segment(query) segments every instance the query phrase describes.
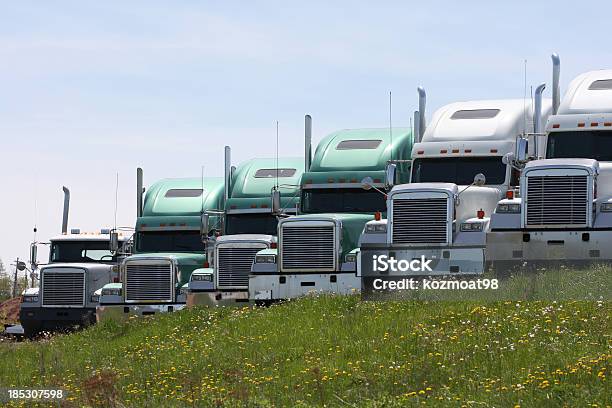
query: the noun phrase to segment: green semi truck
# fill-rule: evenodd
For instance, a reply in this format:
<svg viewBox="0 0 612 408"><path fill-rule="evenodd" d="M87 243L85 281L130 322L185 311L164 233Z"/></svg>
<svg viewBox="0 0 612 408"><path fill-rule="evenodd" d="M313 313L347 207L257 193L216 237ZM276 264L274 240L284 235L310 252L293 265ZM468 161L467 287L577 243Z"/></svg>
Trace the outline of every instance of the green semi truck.
<svg viewBox="0 0 612 408"><path fill-rule="evenodd" d="M161 312L171 312L185 307L186 299L180 292L180 288L188 281L191 274L195 269L208 266L210 245L208 236L216 234L221 228L221 216L212 216L209 221L209 228L202 230L202 214L208 210L222 209L225 200L224 181L223 177L203 178L166 179L154 183L147 191L143 199L142 170L138 168L137 181L137 218L135 230L133 255L126 258L121 265L121 282L108 284L103 287L100 294L100 301L96 312L98 321L108 318L120 318L132 315L149 315Z"/></svg>
<svg viewBox="0 0 612 408"><path fill-rule="evenodd" d="M256 253L262 249L275 248L277 227L279 216L296 214L299 201L299 182L305 165L302 158L260 158L244 162L231 172L231 179L228 187L229 195L225 203L223 234L215 239L213 263L210 268L203 268L195 270L185 288L188 306L199 304L208 305L233 305L248 302L248 286L249 276ZM273 198L279 196L277 203L278 208L273 212Z"/></svg>
<svg viewBox="0 0 612 408"><path fill-rule="evenodd" d="M344 294L360 289L360 279L356 274L356 258L359 238L366 223L385 212L386 206L384 189L395 183L407 182L410 170L409 158L412 146L412 131L406 128L366 129L342 130L326 136L319 144L311 161L309 127L307 127L305 170L300 182L301 195L299 215L281 219L278 226L278 248L264 249L256 254L249 281L249 299L265 303L276 300L293 298L313 292L321 293L330 292ZM362 187L364 179L374 188L367 190Z"/></svg>

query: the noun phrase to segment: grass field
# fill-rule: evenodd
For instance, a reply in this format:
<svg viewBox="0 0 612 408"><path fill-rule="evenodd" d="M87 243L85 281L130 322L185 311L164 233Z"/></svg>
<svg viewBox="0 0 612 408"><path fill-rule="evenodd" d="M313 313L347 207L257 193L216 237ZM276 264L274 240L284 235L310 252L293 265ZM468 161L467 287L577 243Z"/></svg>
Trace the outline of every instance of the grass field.
<svg viewBox="0 0 612 408"><path fill-rule="evenodd" d="M120 323L109 322L72 335L57 336L50 341L0 344L0 386L37 388L60 387L68 391L70 400L65 406L357 406L389 407L413 405L486 407L583 406L612 406L609 375L612 358L611 303L606 300L457 301L439 302L416 300L400 302L361 302L358 296L339 297L322 296L302 299L266 308L222 309L197 309Z"/></svg>

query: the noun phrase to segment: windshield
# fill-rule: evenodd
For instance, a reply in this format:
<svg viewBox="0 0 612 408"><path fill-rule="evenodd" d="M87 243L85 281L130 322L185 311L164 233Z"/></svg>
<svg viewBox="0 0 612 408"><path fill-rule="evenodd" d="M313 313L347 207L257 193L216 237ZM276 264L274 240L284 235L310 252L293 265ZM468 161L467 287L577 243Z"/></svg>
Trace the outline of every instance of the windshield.
<svg viewBox="0 0 612 408"><path fill-rule="evenodd" d="M442 182L453 183L459 185L469 185L473 183L475 175L479 173L485 174L487 185L504 184L506 176L506 165L502 163L502 158L498 156L491 157L468 157L415 159L412 164L412 183L435 182Z"/></svg>
<svg viewBox="0 0 612 408"><path fill-rule="evenodd" d="M260 214L235 214L226 216L226 235L247 234L260 234L277 235L277 229L278 219L270 213L264 213Z"/></svg>
<svg viewBox="0 0 612 408"><path fill-rule="evenodd" d="M51 244L50 258L50 262L55 263L59 262L76 263L98 262L111 263L116 262L116 257L109 251L109 241L65 241L61 242L55 242Z"/></svg>
<svg viewBox="0 0 612 408"><path fill-rule="evenodd" d="M302 190L301 207L303 213L373 213L377 211L386 212L386 207L385 196L376 190L366 190L355 188L347 189L308 189Z"/></svg>
<svg viewBox="0 0 612 408"><path fill-rule="evenodd" d="M567 132L553 132L548 135L547 150L547 158L588 158L600 161L612 161L612 131L569 131Z"/></svg>
<svg viewBox="0 0 612 408"><path fill-rule="evenodd" d="M149 231L145 232L139 232L136 237L136 248L138 253L159 252L205 252L205 246L201 238L199 231Z"/></svg>

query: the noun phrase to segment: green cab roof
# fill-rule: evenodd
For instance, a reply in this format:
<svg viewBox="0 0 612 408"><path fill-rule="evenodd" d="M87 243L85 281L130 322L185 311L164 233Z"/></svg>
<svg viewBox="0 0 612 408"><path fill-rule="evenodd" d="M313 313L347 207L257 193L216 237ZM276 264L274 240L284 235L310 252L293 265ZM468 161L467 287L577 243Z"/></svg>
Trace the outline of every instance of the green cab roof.
<svg viewBox="0 0 612 408"><path fill-rule="evenodd" d="M409 159L413 145L412 131L408 128L379 128L377 129L349 129L337 131L323 138L319 143L314 154L309 173L339 171L369 171L384 170L388 159ZM373 141L368 148L363 148L367 141Z"/></svg>
<svg viewBox="0 0 612 408"><path fill-rule="evenodd" d="M221 209L223 202L224 185L222 177L192 178L168 179L160 180L149 187L146 192L144 199L143 210L143 217L176 216L199 216L202 210L213 209ZM203 190L202 194L197 194L197 190ZM190 190L195 193L189 194Z"/></svg>
<svg viewBox="0 0 612 408"><path fill-rule="evenodd" d="M233 173L230 197L226 205L226 209L248 209L256 207L260 208L270 204L270 194L277 181L275 175L277 166L281 169L292 169L284 175L282 170L278 179L279 189L281 193L281 202L283 207L294 206L299 200L299 188L300 180L304 170L304 160L300 158L278 158L278 164L276 158L255 158L240 164Z"/></svg>

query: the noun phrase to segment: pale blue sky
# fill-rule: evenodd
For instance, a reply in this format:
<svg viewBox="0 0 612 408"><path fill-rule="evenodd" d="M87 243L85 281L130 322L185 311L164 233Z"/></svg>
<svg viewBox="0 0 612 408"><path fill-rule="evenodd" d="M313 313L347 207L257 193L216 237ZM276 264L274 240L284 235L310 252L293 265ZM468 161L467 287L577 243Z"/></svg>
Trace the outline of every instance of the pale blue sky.
<svg viewBox="0 0 612 408"><path fill-rule="evenodd" d="M528 59L528 84L550 82L550 52L557 51L562 57L562 86L581 71L612 67L609 25L612 5L609 1L553 2L440 1L436 2L332 2L78 1L24 1L0 3L0 134L2 142L0 215L4 232L0 236L0 257L7 263L16 256L27 257L32 227L37 220L41 241L59 232L61 223L62 184L72 190L70 226L91 230L112 224L115 175L118 171L120 180L118 219L121 225L133 225L135 166L143 166L146 184L164 177L198 176L203 164L208 175L221 175L223 144L231 144L235 161L274 155L275 121L280 121L280 154L302 155L303 114L312 113L315 142L335 128L388 126L388 91L393 91L393 125L407 125L416 104L416 85L424 85L428 91L428 114L445 103L461 100L523 96L523 60Z"/></svg>

